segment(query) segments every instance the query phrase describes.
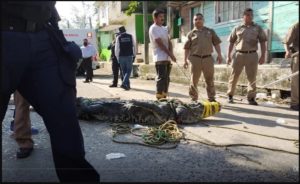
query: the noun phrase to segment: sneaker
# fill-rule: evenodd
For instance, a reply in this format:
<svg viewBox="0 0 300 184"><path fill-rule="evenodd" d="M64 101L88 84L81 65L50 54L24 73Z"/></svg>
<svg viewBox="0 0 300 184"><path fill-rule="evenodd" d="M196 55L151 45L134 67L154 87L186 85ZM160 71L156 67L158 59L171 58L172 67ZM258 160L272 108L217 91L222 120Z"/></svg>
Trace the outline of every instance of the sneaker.
<svg viewBox="0 0 300 184"><path fill-rule="evenodd" d="M258 105L258 104L253 97L252 99L248 99L248 104L253 105Z"/></svg>
<svg viewBox="0 0 300 184"><path fill-rule="evenodd" d="M86 80L82 82L86 83L90 83L89 82L88 80Z"/></svg>
<svg viewBox="0 0 300 184"><path fill-rule="evenodd" d="M290 107L292 110L299 111L299 105L291 105Z"/></svg>
<svg viewBox="0 0 300 184"><path fill-rule="evenodd" d="M234 103L233 96L232 95L228 95L228 103L232 103L233 104Z"/></svg>
<svg viewBox="0 0 300 184"><path fill-rule="evenodd" d="M33 150L33 148L19 148L19 149L16 154L16 157L20 159L22 158L26 158L30 156Z"/></svg>

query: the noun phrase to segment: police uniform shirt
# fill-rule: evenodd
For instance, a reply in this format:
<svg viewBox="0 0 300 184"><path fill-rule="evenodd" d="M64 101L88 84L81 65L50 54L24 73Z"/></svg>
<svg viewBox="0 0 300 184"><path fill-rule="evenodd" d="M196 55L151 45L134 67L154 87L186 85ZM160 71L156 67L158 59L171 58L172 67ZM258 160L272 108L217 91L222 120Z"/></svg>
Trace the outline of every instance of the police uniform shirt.
<svg viewBox="0 0 300 184"><path fill-rule="evenodd" d="M197 29L196 27L191 31L187 34L187 36L188 40L186 41L184 45L184 49L189 49L190 51L190 55L200 55L198 56L205 55L210 55L213 51L213 46L215 46L221 43L221 41L219 37L217 35L214 30L206 27L201 28L203 29Z"/></svg>
<svg viewBox="0 0 300 184"><path fill-rule="evenodd" d="M162 50L160 48L156 42L155 39L161 38L159 39L161 39L164 46L168 49L169 49L169 40L168 31L167 27L161 26L156 25L155 23L151 25L149 29L149 37L151 44L152 48L153 60L154 62L161 61L167 61L168 59L169 58L167 53L166 53Z"/></svg>
<svg viewBox="0 0 300 184"><path fill-rule="evenodd" d="M85 58L89 58L96 55L97 53L96 49L90 44L89 44L85 47L86 46L81 46L82 53L82 57Z"/></svg>
<svg viewBox="0 0 300 184"><path fill-rule="evenodd" d="M267 37L263 30L258 24L254 23L253 23L250 25L245 25L245 23L242 23L242 24L235 27L232 31L228 39L228 41L235 44L235 48L236 50L247 51L256 51L258 48L257 43L258 45L258 40L260 43L268 41L267 40Z"/></svg>
<svg viewBox="0 0 300 184"><path fill-rule="evenodd" d="M299 22L298 22L292 26L289 30L284 40L283 39L283 43L289 46L291 46L297 51L299 51Z"/></svg>

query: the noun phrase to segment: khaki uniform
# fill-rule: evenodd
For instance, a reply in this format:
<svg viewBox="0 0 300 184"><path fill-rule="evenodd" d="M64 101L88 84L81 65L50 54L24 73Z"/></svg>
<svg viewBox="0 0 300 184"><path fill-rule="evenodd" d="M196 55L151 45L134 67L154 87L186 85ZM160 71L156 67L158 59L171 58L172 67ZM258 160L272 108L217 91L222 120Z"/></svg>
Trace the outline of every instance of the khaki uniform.
<svg viewBox="0 0 300 184"><path fill-rule="evenodd" d="M299 51L299 22L295 24L289 29L289 30L283 42L285 44L293 47L294 51L295 52ZM297 75L293 77L291 79L291 105L299 105L299 75ZM292 73L299 71L299 55L298 55L294 57L293 56L291 65Z"/></svg>
<svg viewBox="0 0 300 184"><path fill-rule="evenodd" d="M247 75L248 83L247 96L248 100L255 99L256 95L256 78L258 66L258 54L255 52L258 48L258 41L261 43L267 41L267 37L262 28L258 25L254 23L251 25L247 26L243 23L233 29L229 37L229 42L234 43L236 51L233 58L232 67L233 68L230 76L229 81L227 95L233 96L235 91L237 82L240 75L245 66L246 77Z"/></svg>
<svg viewBox="0 0 300 184"><path fill-rule="evenodd" d="M14 99L16 111L15 115L14 124L14 137L16 141L20 148L33 148L33 141L31 135L31 130L30 111L30 105L27 101L26 98L25 100L17 90L14 94Z"/></svg>
<svg viewBox="0 0 300 184"><path fill-rule="evenodd" d="M199 30L195 28L187 34L188 39L184 45L184 49L190 50L190 54L188 58L191 64L191 82L189 90L189 94L193 100L198 100L198 93L197 86L202 72L203 72L206 84L207 95L210 100L215 99L214 75L214 61L210 54L213 52L213 47L221 43L220 38L216 34L214 30L206 27Z"/></svg>

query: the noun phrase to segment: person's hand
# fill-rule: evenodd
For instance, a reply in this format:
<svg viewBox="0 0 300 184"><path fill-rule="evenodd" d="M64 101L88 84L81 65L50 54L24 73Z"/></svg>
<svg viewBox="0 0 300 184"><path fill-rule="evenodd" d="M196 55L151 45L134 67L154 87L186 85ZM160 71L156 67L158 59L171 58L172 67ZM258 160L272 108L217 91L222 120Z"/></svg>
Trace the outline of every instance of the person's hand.
<svg viewBox="0 0 300 184"><path fill-rule="evenodd" d="M265 57L263 56L261 56L259 60L259 64L262 65L265 61Z"/></svg>
<svg viewBox="0 0 300 184"><path fill-rule="evenodd" d="M223 59L222 60L222 55L220 54L218 54L217 58L218 64L221 64Z"/></svg>
<svg viewBox="0 0 300 184"><path fill-rule="evenodd" d="M227 65L230 65L232 60L231 56L228 56L226 60Z"/></svg>
<svg viewBox="0 0 300 184"><path fill-rule="evenodd" d="M291 53L292 52L288 51L285 53L285 57L286 59L291 57Z"/></svg>
<svg viewBox="0 0 300 184"><path fill-rule="evenodd" d="M188 68L188 63L189 62L185 61L183 66L185 70L186 69Z"/></svg>
<svg viewBox="0 0 300 184"><path fill-rule="evenodd" d="M176 62L176 59L173 53L172 54L171 52L170 57L173 62Z"/></svg>

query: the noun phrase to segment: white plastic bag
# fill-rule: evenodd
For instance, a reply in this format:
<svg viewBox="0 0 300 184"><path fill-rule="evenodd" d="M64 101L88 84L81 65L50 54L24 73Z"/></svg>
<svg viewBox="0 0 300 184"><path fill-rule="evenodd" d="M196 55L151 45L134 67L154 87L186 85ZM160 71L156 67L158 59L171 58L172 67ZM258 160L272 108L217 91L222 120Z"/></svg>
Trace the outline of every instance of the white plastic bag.
<svg viewBox="0 0 300 184"><path fill-rule="evenodd" d="M278 118L276 121L276 123L281 124L286 124L285 119L281 118Z"/></svg>
<svg viewBox="0 0 300 184"><path fill-rule="evenodd" d="M115 159L119 158L126 157L125 154L121 153L111 153L106 155L106 159L111 160L111 159Z"/></svg>

